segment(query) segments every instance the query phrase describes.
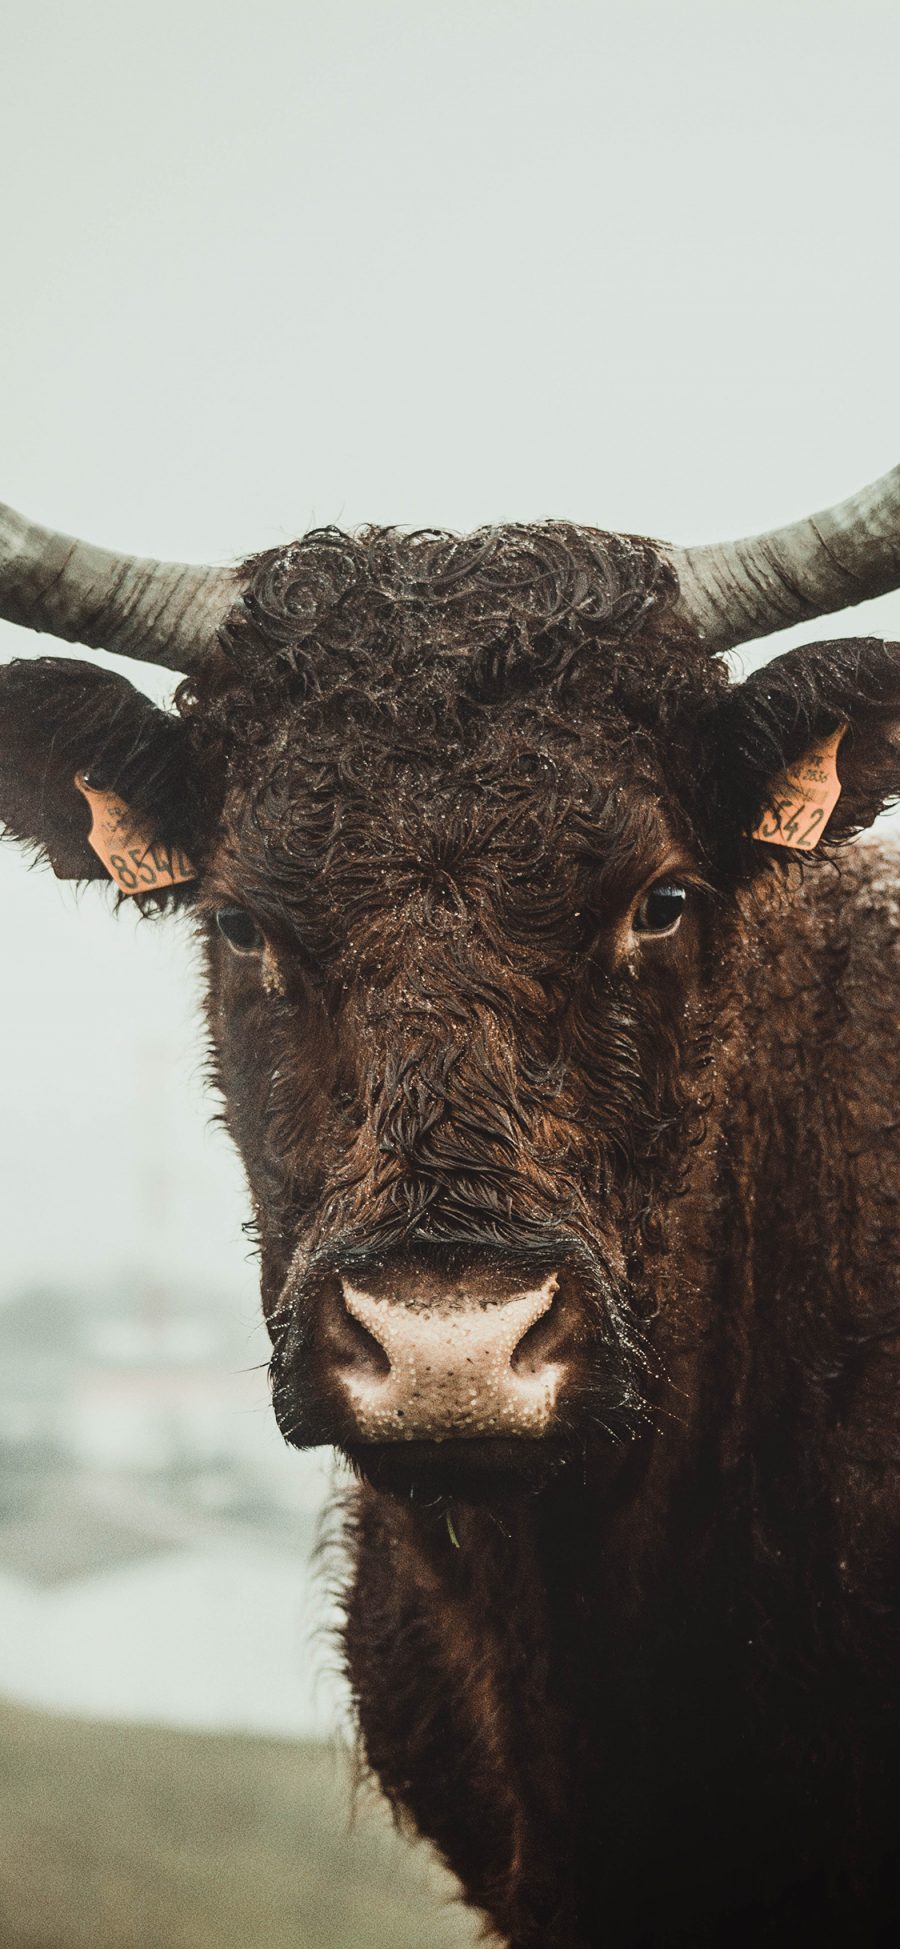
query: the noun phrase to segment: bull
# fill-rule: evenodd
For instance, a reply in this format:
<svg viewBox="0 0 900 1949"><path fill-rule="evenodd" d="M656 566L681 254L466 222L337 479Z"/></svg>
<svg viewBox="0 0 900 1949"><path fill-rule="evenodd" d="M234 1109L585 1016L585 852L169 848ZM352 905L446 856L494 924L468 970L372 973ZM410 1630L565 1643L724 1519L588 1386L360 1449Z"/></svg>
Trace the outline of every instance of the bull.
<svg viewBox="0 0 900 1949"><path fill-rule="evenodd" d="M516 1949L881 1942L898 1921L898 1271L898 908L892 855L862 834L900 789L900 648L868 637L812 643L733 683L723 657L739 643L900 585L900 469L835 509L748 542L684 550L559 522L489 528L470 536L324 529L223 571L111 556L5 512L0 530L0 611L15 623L181 672L172 712L158 710L120 675L63 657L11 662L0 677L0 819L65 879L108 881L146 909L188 911L205 954L214 1071L253 1199L275 1412L289 1444L336 1443L352 1463L344 1647L365 1759L396 1811L432 1840L497 1938Z"/></svg>

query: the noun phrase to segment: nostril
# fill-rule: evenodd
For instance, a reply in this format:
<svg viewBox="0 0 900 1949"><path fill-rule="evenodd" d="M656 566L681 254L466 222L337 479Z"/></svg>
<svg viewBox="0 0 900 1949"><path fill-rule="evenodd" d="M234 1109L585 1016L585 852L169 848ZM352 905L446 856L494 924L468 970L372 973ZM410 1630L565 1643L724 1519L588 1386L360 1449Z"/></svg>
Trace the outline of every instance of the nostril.
<svg viewBox="0 0 900 1949"><path fill-rule="evenodd" d="M329 1308L329 1335L332 1351L338 1363L366 1374L372 1379L385 1377L391 1372L391 1363L385 1350L376 1338L361 1321L347 1310L342 1298L335 1296Z"/></svg>
<svg viewBox="0 0 900 1949"><path fill-rule="evenodd" d="M549 1309L528 1328L513 1350L510 1359L510 1369L520 1376L535 1376L542 1373L550 1364L559 1358L564 1330L560 1298L556 1294Z"/></svg>

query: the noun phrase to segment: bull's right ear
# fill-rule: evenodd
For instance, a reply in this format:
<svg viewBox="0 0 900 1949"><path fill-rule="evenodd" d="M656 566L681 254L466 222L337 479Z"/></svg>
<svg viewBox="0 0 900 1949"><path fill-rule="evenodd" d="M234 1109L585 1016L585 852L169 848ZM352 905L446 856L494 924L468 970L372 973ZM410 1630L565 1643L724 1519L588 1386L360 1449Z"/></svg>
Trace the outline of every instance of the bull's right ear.
<svg viewBox="0 0 900 1949"><path fill-rule="evenodd" d="M49 860L58 877L81 880L108 877L107 870L90 846L91 814L85 797L75 785L76 773L88 773L92 781L121 796L164 845L195 852L197 818L185 723L157 707L123 677L75 659L17 660L0 669L0 819L7 835L27 844Z"/></svg>
<svg viewBox="0 0 900 1949"><path fill-rule="evenodd" d="M722 830L768 842L756 850L758 856L775 847L825 851L868 828L885 807L900 798L900 645L869 637L802 645L768 662L730 690L715 710L712 721L716 746L713 764Z"/></svg>

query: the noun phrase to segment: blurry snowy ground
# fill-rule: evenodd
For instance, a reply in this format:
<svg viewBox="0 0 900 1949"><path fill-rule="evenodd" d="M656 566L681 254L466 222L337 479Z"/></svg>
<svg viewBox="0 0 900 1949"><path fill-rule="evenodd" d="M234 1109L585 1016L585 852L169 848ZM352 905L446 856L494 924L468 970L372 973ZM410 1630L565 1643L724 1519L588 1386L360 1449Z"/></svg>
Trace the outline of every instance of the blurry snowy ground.
<svg viewBox="0 0 900 1949"><path fill-rule="evenodd" d="M11 849L0 856L5 951L0 957L0 1239L0 1695L80 1715L305 1736L327 1733L340 1719L329 1598L310 1557L336 1465L326 1451L300 1456L283 1447L269 1404L255 1262L240 1229L247 1207L241 1176L203 1087L198 981L192 947L178 929L111 915L104 895L76 899L47 872L24 873Z"/></svg>

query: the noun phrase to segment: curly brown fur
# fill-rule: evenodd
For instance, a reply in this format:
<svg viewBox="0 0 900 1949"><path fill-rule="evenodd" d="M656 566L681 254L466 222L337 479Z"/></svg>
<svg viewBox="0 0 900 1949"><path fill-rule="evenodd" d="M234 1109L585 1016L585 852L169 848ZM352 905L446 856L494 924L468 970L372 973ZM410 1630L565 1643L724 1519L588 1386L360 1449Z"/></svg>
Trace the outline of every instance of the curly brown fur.
<svg viewBox="0 0 900 1949"><path fill-rule="evenodd" d="M796 650L738 686L673 619L674 574L655 544L552 523L455 536L323 530L247 564L244 600L178 703L176 779L148 762L158 735L102 733L108 705L88 689L64 751L65 769L104 748L111 780L163 798L202 873L188 900L207 943L215 1068L253 1194L277 1413L289 1441L342 1441L363 1475L352 1504L345 1644L367 1761L399 1813L436 1842L474 1904L513 1949L878 1942L896 1918L898 1453L897 964L900 924L890 870L871 847L845 847L900 787L898 649L866 639ZM335 1270L410 1263L450 1271L474 1260L539 1274L565 1261L578 1303L578 1334L552 1438L473 1463L462 1440L367 1454L342 1419L322 1327ZM845 722L841 796L821 853L806 865L750 836L774 779L807 745ZM0 756L0 815L37 840L47 694L12 718ZM690 894L677 937L639 941L630 924L641 889L671 873ZM212 925L226 905L252 915L266 947L234 956ZM14 749L27 719L36 797L14 818Z"/></svg>

